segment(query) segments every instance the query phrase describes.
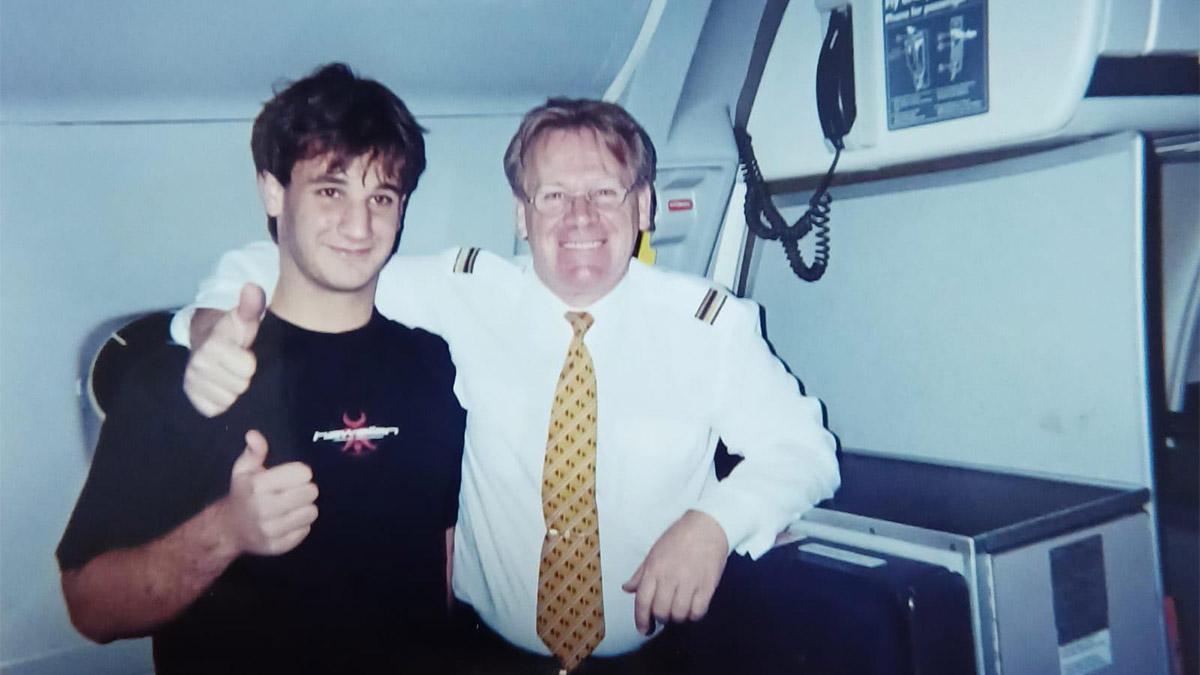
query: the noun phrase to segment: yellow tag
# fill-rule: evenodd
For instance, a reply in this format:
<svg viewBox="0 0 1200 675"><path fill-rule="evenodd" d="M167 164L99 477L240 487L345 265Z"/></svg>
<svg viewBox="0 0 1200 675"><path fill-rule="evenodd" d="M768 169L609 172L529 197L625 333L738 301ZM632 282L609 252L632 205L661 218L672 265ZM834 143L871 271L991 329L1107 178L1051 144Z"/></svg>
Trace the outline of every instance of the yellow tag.
<svg viewBox="0 0 1200 675"><path fill-rule="evenodd" d="M652 233L647 230L639 233L639 241L637 249L636 258L640 261L646 264L651 265L655 264L657 254L651 241L652 237Z"/></svg>

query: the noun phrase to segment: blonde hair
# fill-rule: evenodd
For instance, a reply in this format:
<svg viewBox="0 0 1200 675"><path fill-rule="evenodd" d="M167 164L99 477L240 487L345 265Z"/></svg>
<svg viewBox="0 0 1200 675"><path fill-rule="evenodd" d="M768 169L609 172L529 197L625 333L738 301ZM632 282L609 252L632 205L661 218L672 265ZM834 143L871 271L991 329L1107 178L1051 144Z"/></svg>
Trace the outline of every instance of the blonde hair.
<svg viewBox="0 0 1200 675"><path fill-rule="evenodd" d="M656 171L656 151L647 133L628 112L616 104L590 99L551 98L544 104L527 113L509 144L504 157L504 170L513 193L520 199L528 199L525 189L526 155L542 134L554 130L576 130L587 129L596 133L620 164L631 171L634 180L629 189L642 185L653 185Z"/></svg>

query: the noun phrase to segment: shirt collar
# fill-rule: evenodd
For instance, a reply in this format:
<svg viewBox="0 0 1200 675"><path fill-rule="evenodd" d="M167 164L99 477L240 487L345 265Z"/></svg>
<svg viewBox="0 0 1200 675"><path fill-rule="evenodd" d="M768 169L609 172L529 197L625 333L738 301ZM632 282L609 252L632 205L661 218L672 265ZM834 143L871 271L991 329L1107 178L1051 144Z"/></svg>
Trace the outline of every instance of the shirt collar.
<svg viewBox="0 0 1200 675"><path fill-rule="evenodd" d="M637 285L638 281L644 273L644 264L633 258L625 275L609 293L586 307L573 307L564 302L549 289L545 285L537 275L530 260L523 268L523 287L518 300L523 308L537 307L537 313L545 312L561 318L566 311L586 311L599 321L608 319L614 316L620 308L628 305L622 299L635 291L630 288Z"/></svg>

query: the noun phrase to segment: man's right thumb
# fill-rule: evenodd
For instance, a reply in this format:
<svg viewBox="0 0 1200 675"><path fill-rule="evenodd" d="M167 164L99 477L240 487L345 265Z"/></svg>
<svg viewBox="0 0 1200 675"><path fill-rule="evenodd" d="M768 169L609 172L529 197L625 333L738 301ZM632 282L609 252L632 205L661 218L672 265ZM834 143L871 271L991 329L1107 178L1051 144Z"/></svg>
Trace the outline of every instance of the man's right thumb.
<svg viewBox="0 0 1200 675"><path fill-rule="evenodd" d="M264 436L258 430L252 429L245 434L246 445L243 452L235 462L231 473L236 474L248 472L263 468L268 450L268 444Z"/></svg>
<svg viewBox="0 0 1200 675"><path fill-rule="evenodd" d="M235 314L243 329L240 342L242 347L248 348L253 344L265 307L265 294L262 288L254 284L246 283L241 290L238 304L235 310Z"/></svg>

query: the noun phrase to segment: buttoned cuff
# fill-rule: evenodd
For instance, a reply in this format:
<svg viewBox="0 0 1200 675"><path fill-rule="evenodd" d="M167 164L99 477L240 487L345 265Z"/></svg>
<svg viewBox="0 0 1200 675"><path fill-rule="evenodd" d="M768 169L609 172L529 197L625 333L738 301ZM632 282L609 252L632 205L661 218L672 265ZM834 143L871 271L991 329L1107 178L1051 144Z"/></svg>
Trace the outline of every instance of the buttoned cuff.
<svg viewBox="0 0 1200 675"><path fill-rule="evenodd" d="M189 305L177 311L174 315L170 323L170 337L175 344L190 348L190 325L196 309L195 305Z"/></svg>
<svg viewBox="0 0 1200 675"><path fill-rule="evenodd" d="M777 533L766 527L753 515L762 511L762 504L733 490L722 489L718 486L706 491L692 508L713 517L725 532L730 551L749 555L756 560L773 547Z"/></svg>

